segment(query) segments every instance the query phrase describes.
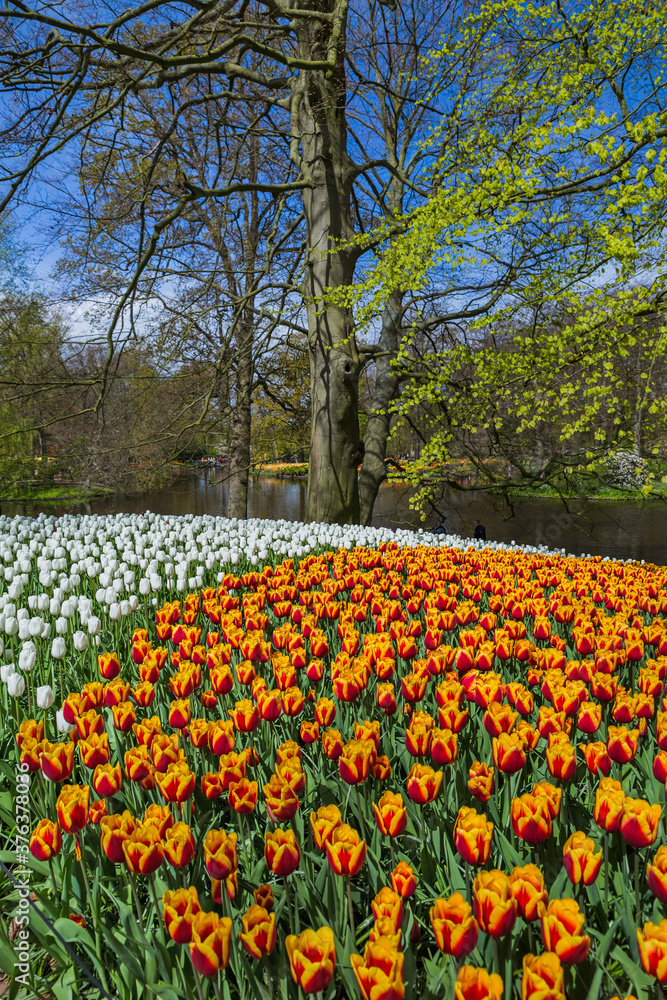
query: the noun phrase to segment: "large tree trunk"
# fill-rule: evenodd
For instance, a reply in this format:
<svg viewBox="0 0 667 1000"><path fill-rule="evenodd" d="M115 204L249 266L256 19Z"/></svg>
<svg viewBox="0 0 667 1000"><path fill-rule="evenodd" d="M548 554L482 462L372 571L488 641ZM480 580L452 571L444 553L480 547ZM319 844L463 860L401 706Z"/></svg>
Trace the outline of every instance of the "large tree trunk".
<svg viewBox="0 0 667 1000"><path fill-rule="evenodd" d="M237 340L238 352L234 384L234 404L231 422L231 443L230 454L228 516L243 519L247 518L248 482L251 457L251 413L253 372L252 349L252 332L242 322Z"/></svg>
<svg viewBox="0 0 667 1000"><path fill-rule="evenodd" d="M364 457L359 479L360 507L361 524L370 525L374 506L380 486L387 476L386 458L387 444L390 431L391 415L387 409L398 393L399 379L391 364L397 353L400 345L403 312L402 305L402 293L392 292L384 305L382 327L376 360L376 378L370 413L364 434Z"/></svg>
<svg viewBox="0 0 667 1000"><path fill-rule="evenodd" d="M306 274L302 290L307 308L312 414L306 519L312 521L359 523L358 467L363 451L359 438L358 399L359 357L355 346L352 309L324 301L324 291L352 285L356 252L344 245L354 236L350 210L352 171L348 156L345 111L346 92L344 58L346 6L341 0L330 0L326 6L335 16L333 22L299 21L301 55L308 60L326 59L334 30L338 30L336 63L329 73L312 69L303 70L294 96L298 110L300 146L299 162L310 177L312 186L304 191L304 212L307 228Z"/></svg>

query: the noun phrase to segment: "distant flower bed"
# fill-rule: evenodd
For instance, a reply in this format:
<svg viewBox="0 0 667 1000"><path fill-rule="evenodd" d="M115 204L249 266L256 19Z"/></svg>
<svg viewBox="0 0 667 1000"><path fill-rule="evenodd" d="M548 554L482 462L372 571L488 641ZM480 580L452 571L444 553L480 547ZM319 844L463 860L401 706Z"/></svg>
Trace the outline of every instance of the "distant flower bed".
<svg viewBox="0 0 667 1000"><path fill-rule="evenodd" d="M667 618L667 572L655 567L407 533L401 531L147 515L0 520L3 749L11 810L27 834L4 859L30 866L29 888L39 912L27 922L32 957L21 980L16 940L0 942L0 960L20 996L183 997L316 997L398 1000L403 997L570 998L636 994L667 977L667 841L661 820L667 765ZM8 922L21 905L19 888L8 889L1 905Z"/></svg>

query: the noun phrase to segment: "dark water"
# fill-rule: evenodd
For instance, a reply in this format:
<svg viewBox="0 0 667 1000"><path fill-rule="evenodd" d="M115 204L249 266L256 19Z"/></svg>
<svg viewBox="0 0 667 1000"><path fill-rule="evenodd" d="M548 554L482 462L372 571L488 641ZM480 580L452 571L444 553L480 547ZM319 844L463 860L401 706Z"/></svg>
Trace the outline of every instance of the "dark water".
<svg viewBox="0 0 667 1000"><path fill-rule="evenodd" d="M578 555L588 553L667 564L667 502L574 502L568 510L555 500L524 500L509 508L502 499L473 492L451 494L447 507L449 531L465 536L472 535L475 518L486 526L488 539L561 548ZM44 509L51 513L77 512L90 513L142 512L149 510L156 513L225 515L227 511L227 485L214 482L218 475L197 472L179 479L167 489L137 497L118 496L63 508L34 505L2 504L2 513L32 515ZM307 483L273 478L251 479L248 516L257 518L304 520ZM381 489L372 524L379 526L431 529L433 518L421 523L418 513L409 509L410 491L406 487L386 485Z"/></svg>

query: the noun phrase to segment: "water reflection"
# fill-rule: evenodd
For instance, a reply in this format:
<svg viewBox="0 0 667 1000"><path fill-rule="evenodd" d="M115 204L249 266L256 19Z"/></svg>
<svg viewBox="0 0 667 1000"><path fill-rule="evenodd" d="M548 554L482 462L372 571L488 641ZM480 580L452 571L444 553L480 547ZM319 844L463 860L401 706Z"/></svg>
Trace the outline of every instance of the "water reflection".
<svg viewBox="0 0 667 1000"><path fill-rule="evenodd" d="M555 500L525 500L509 508L502 499L476 493L459 493L452 491L446 503L449 529L464 536L471 536L476 518L486 525L488 539L525 544L543 544L578 554L587 553L637 559L667 564L667 503L575 502L569 510ZM136 497L117 496L66 507L55 507L50 505L2 504L1 513L34 515L43 509L51 513L77 512L88 513L145 512L226 516L228 507L228 486L219 482L216 473L207 471L182 477L165 490ZM249 490L249 517L303 521L305 516L306 482L263 477L251 480ZM423 522L409 506L410 488L386 484L380 491L373 520L375 526L432 528L433 519Z"/></svg>

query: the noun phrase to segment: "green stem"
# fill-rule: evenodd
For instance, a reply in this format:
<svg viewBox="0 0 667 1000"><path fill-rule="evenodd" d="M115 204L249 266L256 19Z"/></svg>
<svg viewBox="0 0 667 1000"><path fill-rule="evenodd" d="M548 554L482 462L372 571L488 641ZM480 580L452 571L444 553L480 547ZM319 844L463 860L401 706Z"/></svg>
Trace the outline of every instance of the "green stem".
<svg viewBox="0 0 667 1000"><path fill-rule="evenodd" d="M199 1000L203 1000L203 994L202 992L200 976L193 963L193 970L197 992Z"/></svg>
<svg viewBox="0 0 667 1000"><path fill-rule="evenodd" d="M347 892L349 916L350 928L352 936L352 941L353 947L356 947L356 933L353 912L353 907L350 875L346 876L347 886Z"/></svg>
<svg viewBox="0 0 667 1000"><path fill-rule="evenodd" d="M88 906L92 916L94 926L96 953L99 963L98 967L102 984L106 990L108 986L102 958L102 953L101 940L98 915L97 910L94 906L86 864L85 865L83 838L80 833L81 841L80 856L79 860L85 887Z"/></svg>
<svg viewBox="0 0 667 1000"><path fill-rule="evenodd" d="M142 916L142 909L137 890L134 874L128 870L128 876L134 902L137 919L141 934L146 944L148 944Z"/></svg>
<svg viewBox="0 0 667 1000"><path fill-rule="evenodd" d="M609 906L609 888L610 876L609 853L609 832L606 830L604 838L604 855L605 877L605 891L604 900L605 916L608 916Z"/></svg>

